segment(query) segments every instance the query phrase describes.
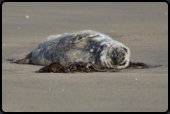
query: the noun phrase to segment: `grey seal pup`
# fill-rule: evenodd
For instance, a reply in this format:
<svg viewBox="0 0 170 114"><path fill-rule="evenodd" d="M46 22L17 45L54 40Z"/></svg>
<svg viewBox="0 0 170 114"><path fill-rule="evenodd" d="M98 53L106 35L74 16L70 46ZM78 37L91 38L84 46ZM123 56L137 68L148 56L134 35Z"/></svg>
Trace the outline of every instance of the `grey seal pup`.
<svg viewBox="0 0 170 114"><path fill-rule="evenodd" d="M127 68L130 62L130 49L126 46L120 42L115 40L107 35L103 33L91 30L84 30L80 31L72 32L58 35L51 35L44 40L24 58L19 60L15 60L14 63L23 64L47 65L56 62L62 65L69 63L79 62L82 61L86 63L91 63L95 65L99 68L103 68L122 69Z"/></svg>

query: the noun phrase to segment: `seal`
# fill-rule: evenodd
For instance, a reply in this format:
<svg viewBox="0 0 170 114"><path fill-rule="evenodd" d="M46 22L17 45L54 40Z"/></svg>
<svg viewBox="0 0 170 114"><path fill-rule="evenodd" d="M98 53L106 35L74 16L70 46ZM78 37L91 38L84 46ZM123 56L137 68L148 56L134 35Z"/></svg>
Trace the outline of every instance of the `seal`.
<svg viewBox="0 0 170 114"><path fill-rule="evenodd" d="M58 35L51 35L48 37L43 41L24 58L19 60L14 61L14 63L23 64L47 65L49 65L52 63L58 63L63 66L69 63L81 62L82 61L85 63L91 63L97 67L98 68L111 69L109 68L116 69L122 69L127 68L130 62L130 49L122 43L118 41L115 40L107 35L103 33L91 30L83 30L81 31L71 32Z"/></svg>

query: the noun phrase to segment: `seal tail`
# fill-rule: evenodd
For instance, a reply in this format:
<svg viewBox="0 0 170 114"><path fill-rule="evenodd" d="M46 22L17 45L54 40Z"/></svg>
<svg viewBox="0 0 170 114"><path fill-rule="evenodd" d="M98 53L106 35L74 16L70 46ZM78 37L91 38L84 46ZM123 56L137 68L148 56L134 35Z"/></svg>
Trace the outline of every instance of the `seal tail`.
<svg viewBox="0 0 170 114"><path fill-rule="evenodd" d="M25 58L16 60L14 59L7 59L8 61L12 63L23 64L30 64L31 62L32 52L28 54Z"/></svg>
<svg viewBox="0 0 170 114"><path fill-rule="evenodd" d="M140 69L153 68L163 66L161 65L150 65L140 62L130 62L128 68L133 68Z"/></svg>

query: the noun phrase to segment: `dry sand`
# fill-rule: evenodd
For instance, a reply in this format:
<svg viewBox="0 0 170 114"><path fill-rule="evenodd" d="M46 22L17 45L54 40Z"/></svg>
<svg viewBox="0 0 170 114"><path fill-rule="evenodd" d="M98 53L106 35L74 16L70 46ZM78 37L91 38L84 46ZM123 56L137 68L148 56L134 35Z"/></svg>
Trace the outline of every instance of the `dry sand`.
<svg viewBox="0 0 170 114"><path fill-rule="evenodd" d="M168 5L165 3L97 3L17 3L7 2L2 4L2 107L3 111L162 111L166 111L168 108ZM159 64L164 65L158 68L144 69L139 70L139 69L134 70L127 69L120 72L112 73L70 73L66 74L62 73L43 73L45 74L34 73L43 66L32 65L12 64L5 59L14 58L22 58L38 45L43 40L49 35L75 31L76 30L82 30L84 29L91 29L105 33L117 40L122 42L128 46L131 50L132 55L131 60L151 64Z"/></svg>

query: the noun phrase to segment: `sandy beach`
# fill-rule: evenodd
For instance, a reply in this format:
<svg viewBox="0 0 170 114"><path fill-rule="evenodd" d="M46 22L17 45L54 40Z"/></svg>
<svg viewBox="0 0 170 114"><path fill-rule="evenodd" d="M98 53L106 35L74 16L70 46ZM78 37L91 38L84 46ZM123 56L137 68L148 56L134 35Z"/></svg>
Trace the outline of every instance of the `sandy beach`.
<svg viewBox="0 0 170 114"><path fill-rule="evenodd" d="M165 112L168 108L168 5L162 2L142 3L121 3L117 2L95 3L56 3L48 3L8 2L2 4L2 110L6 112L27 112L46 111L50 112L67 111L80 111L87 112L92 111L135 112ZM43 40L51 34L57 34L74 31L88 29L99 31L104 33L128 46L131 51L131 61L142 62L153 65L162 65L161 67L146 69L126 69L119 72L111 72L77 73L35 73L43 66L20 64L13 64L8 62L7 59L16 58L22 58L32 50Z"/></svg>

